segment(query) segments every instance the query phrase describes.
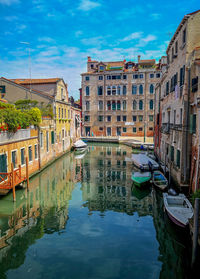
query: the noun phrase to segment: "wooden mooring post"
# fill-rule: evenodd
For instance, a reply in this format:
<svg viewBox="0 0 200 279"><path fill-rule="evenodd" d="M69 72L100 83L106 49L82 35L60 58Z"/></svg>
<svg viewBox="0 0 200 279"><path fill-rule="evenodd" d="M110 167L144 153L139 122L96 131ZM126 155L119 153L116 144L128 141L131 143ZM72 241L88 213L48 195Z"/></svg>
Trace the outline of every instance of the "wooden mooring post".
<svg viewBox="0 0 200 279"><path fill-rule="evenodd" d="M11 164L11 185L13 192L13 202L17 201L16 200L15 188L14 177L14 167L12 162Z"/></svg>
<svg viewBox="0 0 200 279"><path fill-rule="evenodd" d="M27 187L28 192L29 190L29 176L28 163L28 157L26 157L26 173Z"/></svg>
<svg viewBox="0 0 200 279"><path fill-rule="evenodd" d="M197 257L198 247L198 241L199 225L199 208L200 198L196 198L195 201L194 211L194 215L193 232L193 240L192 257L192 266L194 265Z"/></svg>

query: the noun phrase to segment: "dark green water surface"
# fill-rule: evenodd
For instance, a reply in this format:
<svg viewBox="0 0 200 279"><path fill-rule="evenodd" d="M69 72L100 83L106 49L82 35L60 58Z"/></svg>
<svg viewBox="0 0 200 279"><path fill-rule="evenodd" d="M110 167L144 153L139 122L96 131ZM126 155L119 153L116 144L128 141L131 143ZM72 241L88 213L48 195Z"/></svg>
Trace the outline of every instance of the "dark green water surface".
<svg viewBox="0 0 200 279"><path fill-rule="evenodd" d="M184 231L177 231L169 222L164 214L161 194L151 188L141 191L132 186L131 175L133 168L131 161L131 149L125 146L100 144L91 144L85 155L70 153L60 159L30 180L30 191L28 192L24 189L17 190L16 203L12 203L12 193L0 199L0 278L61 279L98 279L102 278L111 279L155 279L159 278L166 279L188 279L190 251L185 243L186 239Z"/></svg>

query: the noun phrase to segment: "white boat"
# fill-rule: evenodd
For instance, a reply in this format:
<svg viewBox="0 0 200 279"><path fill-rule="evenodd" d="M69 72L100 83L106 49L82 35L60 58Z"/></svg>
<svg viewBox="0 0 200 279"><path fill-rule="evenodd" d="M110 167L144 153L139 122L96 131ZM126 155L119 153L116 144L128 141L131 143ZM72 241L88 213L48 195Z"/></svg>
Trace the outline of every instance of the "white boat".
<svg viewBox="0 0 200 279"><path fill-rule="evenodd" d="M188 225L189 221L189 219L193 217L193 209L191 204L184 194L180 194L176 196L169 195L168 193L163 193L163 199L165 208L169 217L173 222L179 226L184 227L185 227Z"/></svg>
<svg viewBox="0 0 200 279"><path fill-rule="evenodd" d="M152 180L153 184L161 190L163 191L167 188L168 184L168 180L167 179L161 172L157 170L158 171L154 171L153 173Z"/></svg>
<svg viewBox="0 0 200 279"><path fill-rule="evenodd" d="M135 166L136 166L140 169L144 171L155 170L159 168L159 164L154 160L149 157L145 154L140 153L138 154L132 154L132 160Z"/></svg>
<svg viewBox="0 0 200 279"><path fill-rule="evenodd" d="M73 145L74 149L77 150L83 149L87 148L87 144L81 140L76 141Z"/></svg>

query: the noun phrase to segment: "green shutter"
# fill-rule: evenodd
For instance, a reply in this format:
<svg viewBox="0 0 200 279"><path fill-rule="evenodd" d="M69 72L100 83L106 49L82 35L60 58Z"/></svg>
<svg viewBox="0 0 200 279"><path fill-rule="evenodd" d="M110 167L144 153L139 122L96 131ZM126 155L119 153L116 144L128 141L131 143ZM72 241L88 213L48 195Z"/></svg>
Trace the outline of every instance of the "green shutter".
<svg viewBox="0 0 200 279"><path fill-rule="evenodd" d="M51 144L54 144L55 142L54 131L51 131Z"/></svg>

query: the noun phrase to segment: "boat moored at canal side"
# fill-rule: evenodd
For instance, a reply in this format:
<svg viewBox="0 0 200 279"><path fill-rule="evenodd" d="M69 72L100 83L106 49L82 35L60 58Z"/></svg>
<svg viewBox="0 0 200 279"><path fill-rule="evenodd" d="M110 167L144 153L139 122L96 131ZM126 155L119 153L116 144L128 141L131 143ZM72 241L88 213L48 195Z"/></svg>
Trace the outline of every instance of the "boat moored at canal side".
<svg viewBox="0 0 200 279"><path fill-rule="evenodd" d="M133 172L132 175L131 180L132 178L133 183L138 187L143 187L150 181L151 177L151 173L149 172Z"/></svg>

